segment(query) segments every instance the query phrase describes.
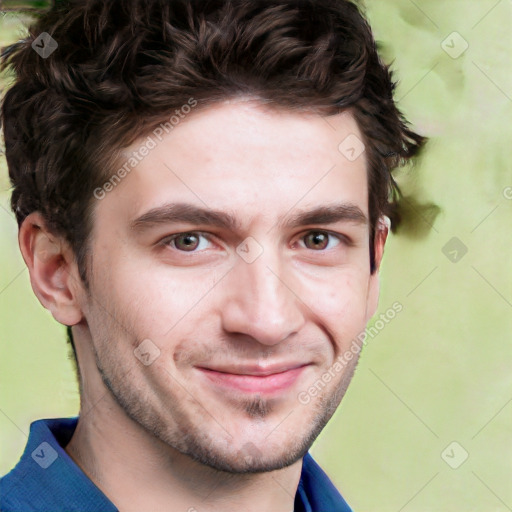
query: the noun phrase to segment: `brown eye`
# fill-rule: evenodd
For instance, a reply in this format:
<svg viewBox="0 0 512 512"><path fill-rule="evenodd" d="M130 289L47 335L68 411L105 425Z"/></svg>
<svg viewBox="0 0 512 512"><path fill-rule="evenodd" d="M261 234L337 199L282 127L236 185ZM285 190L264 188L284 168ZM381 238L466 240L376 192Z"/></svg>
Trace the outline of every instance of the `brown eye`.
<svg viewBox="0 0 512 512"><path fill-rule="evenodd" d="M329 234L322 232L312 232L304 237L305 245L308 249L319 250L324 250L328 246L329 242Z"/></svg>
<svg viewBox="0 0 512 512"><path fill-rule="evenodd" d="M184 233L186 234L181 234L175 237L172 241L175 247L179 250L186 251L191 252L189 251L193 251L198 248L199 242L199 236L191 233Z"/></svg>

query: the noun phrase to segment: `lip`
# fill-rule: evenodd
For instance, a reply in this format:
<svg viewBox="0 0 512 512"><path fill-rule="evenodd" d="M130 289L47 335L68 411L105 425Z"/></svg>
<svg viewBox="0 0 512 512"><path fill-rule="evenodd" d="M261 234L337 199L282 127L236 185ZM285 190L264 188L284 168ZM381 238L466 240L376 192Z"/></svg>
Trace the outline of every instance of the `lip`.
<svg viewBox="0 0 512 512"><path fill-rule="evenodd" d="M198 370L214 385L223 389L227 389L247 393L270 394L284 391L292 386L309 364L299 363L298 364L278 365L264 367L251 365L242 365L234 367L213 368L197 367Z"/></svg>

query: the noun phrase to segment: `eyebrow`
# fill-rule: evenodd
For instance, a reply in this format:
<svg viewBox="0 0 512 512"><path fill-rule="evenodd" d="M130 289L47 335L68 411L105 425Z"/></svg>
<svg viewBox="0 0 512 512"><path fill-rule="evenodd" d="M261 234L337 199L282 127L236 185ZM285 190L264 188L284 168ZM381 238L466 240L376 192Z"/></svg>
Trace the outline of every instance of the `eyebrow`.
<svg viewBox="0 0 512 512"><path fill-rule="evenodd" d="M156 225L180 222L196 225L208 225L233 231L241 231L241 225L238 219L230 213L201 207L186 203L168 203L151 209L135 219L130 224L130 228L135 231L141 231ZM368 225L368 219L364 212L356 205L348 203L338 203L331 205L320 206L312 209L297 211L287 219L282 219L277 223L278 227L291 229L311 224L333 224L339 222L349 222L362 225Z"/></svg>

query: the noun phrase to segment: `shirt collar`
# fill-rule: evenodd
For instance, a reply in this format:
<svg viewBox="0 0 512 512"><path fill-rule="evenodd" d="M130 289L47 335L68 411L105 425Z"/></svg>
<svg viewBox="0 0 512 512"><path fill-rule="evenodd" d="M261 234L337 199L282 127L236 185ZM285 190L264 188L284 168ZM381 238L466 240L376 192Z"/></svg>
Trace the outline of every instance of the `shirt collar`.
<svg viewBox="0 0 512 512"><path fill-rule="evenodd" d="M300 480L295 499L295 507L294 512L321 512L325 511L334 512L352 512L351 509L325 473L308 452L303 459L303 465Z"/></svg>
<svg viewBox="0 0 512 512"><path fill-rule="evenodd" d="M43 419L35 421L31 424L29 437L24 453L15 468L0 480L0 488L2 497L2 510L61 510L86 512L88 511L117 512L117 508L74 462L64 449L71 438L77 424L78 417L54 419ZM307 452L304 457L301 475L295 498L294 512L350 512L351 510L327 476Z"/></svg>
<svg viewBox="0 0 512 512"><path fill-rule="evenodd" d="M33 511L52 510L61 510L86 512L90 511L117 512L117 509L74 462L61 445L66 446L75 430L78 417L55 419L41 419L31 423L28 441L24 452L18 464L1 482L2 498L2 510L29 510Z"/></svg>

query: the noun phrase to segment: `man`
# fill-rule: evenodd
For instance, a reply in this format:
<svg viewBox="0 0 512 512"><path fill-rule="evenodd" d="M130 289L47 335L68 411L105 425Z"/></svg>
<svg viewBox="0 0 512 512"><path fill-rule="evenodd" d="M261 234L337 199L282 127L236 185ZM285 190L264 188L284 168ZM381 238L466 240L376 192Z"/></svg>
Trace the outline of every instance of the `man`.
<svg viewBox="0 0 512 512"><path fill-rule="evenodd" d="M410 130L393 102L391 74L378 58L371 31L355 4L342 0L279 1L92 0L58 4L31 29L31 38L8 49L6 62L16 73L16 81L5 97L2 113L8 165L13 186L12 205L19 223L19 241L35 295L60 323L70 327L79 371L81 404L79 418L34 421L27 447L18 465L1 480L2 510L239 511L345 511L351 509L307 452L340 403L355 370L366 324L378 307L378 271L399 192L390 172L418 152L424 139Z"/></svg>

